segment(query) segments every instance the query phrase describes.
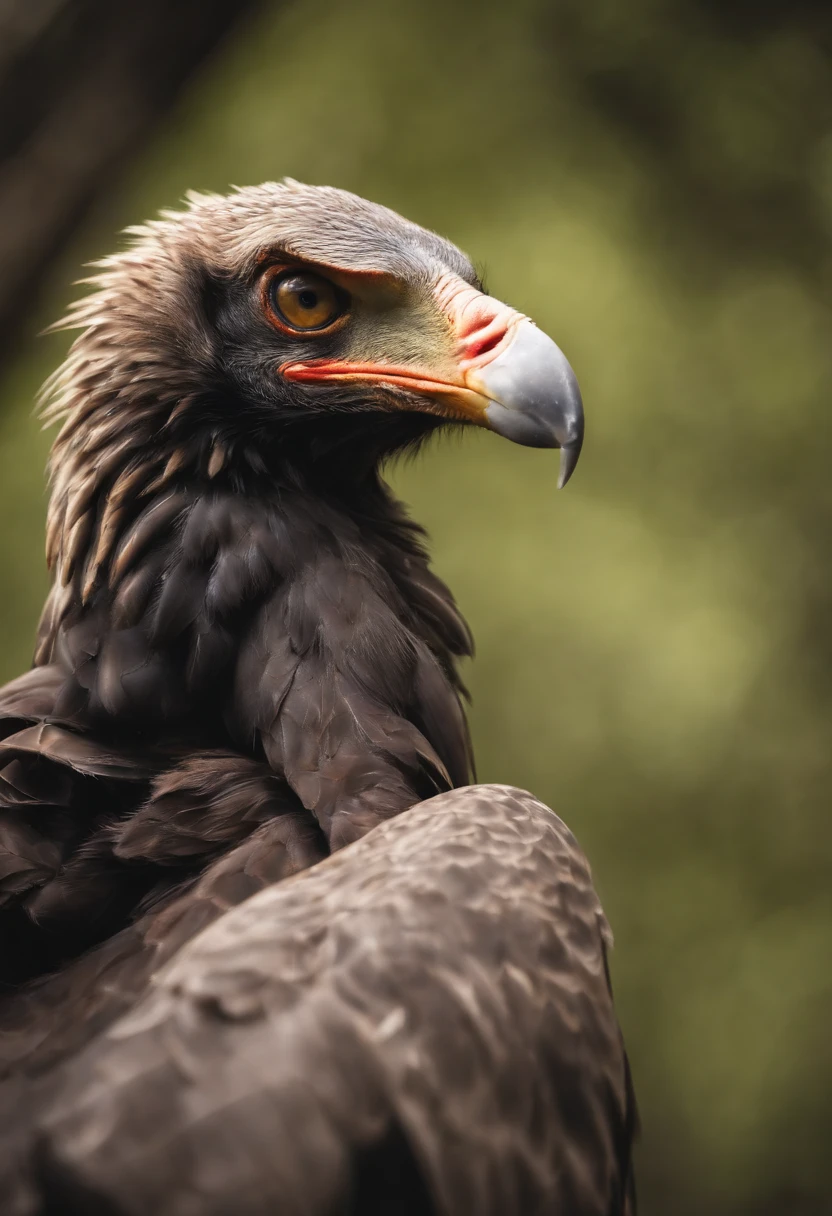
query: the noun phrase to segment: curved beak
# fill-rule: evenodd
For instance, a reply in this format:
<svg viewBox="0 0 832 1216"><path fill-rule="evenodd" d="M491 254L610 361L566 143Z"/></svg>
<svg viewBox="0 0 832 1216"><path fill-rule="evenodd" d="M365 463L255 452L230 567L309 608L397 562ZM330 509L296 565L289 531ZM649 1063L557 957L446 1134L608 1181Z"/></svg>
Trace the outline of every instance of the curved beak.
<svg viewBox="0 0 832 1216"><path fill-rule="evenodd" d="M561 449L559 488L565 485L577 464L583 442L584 416L580 390L574 372L560 348L529 320L521 318L513 327L507 344L484 366L471 368L465 375L465 384L488 401L483 411L484 424L501 436L525 446Z"/></svg>
<svg viewBox="0 0 832 1216"><path fill-rule="evenodd" d="M527 446L561 449L559 488L565 485L576 467L584 437L584 417L581 396L574 372L560 348L529 319L452 274L444 275L432 286L442 330L425 344L424 353L407 364L346 357L288 362L279 368L285 379L301 383L348 382L396 389L396 408L422 410L485 427L514 442Z"/></svg>

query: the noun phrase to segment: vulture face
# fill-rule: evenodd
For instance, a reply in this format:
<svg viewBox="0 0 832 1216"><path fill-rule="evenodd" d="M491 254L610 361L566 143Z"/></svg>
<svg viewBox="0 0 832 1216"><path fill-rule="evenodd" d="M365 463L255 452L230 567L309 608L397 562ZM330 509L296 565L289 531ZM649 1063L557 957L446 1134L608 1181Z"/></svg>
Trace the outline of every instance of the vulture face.
<svg viewBox="0 0 832 1216"><path fill-rule="evenodd" d="M524 445L562 448L560 485L569 478L580 452L583 430L581 398L573 372L560 349L527 318L485 294L469 261L455 246L386 209L340 190L288 182L241 190L231 197L191 196L189 209L134 230L133 248L102 263L105 271L93 280L100 290L77 305L69 323L86 329L63 385L51 385L56 413L72 414L72 391L107 388L130 371L119 398L133 405L132 427L146 410L149 431L202 442L203 461L215 469L246 444L265 459L276 434L313 434L319 448L327 427L342 447L346 436L364 436L370 446L384 431L378 415L387 415L388 450L444 422L476 424ZM78 372L96 368L96 385ZM171 412L172 385L178 397Z"/></svg>
<svg viewBox="0 0 832 1216"><path fill-rule="evenodd" d="M284 187L283 207L271 209L249 252L252 273L238 275L221 295L217 323L242 395L250 394L253 381L257 395L301 412L408 411L484 426L522 445L562 448L562 483L569 477L579 454L583 431L581 400L574 374L560 349L525 316L484 294L470 263L455 247L382 208L331 188ZM277 223L286 227L269 238L268 229Z"/></svg>

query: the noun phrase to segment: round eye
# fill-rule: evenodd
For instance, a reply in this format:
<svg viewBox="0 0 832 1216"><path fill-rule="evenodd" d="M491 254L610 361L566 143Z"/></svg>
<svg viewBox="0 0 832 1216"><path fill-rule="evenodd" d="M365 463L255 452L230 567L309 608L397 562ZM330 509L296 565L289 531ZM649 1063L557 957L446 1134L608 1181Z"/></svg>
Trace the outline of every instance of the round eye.
<svg viewBox="0 0 832 1216"><path fill-rule="evenodd" d="M343 312L345 307L342 295L332 283L317 274L299 271L289 271L276 278L271 285L270 295L272 307L280 320L293 329L302 331L322 329L332 324Z"/></svg>

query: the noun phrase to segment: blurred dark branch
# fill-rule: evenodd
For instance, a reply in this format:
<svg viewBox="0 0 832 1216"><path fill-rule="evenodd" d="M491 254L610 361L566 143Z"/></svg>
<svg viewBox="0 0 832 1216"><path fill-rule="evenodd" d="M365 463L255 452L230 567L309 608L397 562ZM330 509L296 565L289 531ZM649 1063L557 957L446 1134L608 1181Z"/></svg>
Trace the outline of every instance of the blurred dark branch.
<svg viewBox="0 0 832 1216"><path fill-rule="evenodd" d="M117 170L163 118L197 67L241 20L259 6L260 0L0 0L0 248L0 357L7 354L35 301L49 264L74 231L97 196L112 186Z"/></svg>

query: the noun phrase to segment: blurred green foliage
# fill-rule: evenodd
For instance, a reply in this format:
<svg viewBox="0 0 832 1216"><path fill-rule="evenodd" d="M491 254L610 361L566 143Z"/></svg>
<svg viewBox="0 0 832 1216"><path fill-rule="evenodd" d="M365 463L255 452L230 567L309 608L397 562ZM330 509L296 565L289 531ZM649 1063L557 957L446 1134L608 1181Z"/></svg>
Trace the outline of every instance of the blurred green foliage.
<svg viewBox="0 0 832 1216"><path fill-rule="evenodd" d="M486 268L489 289L533 316L567 351L582 380L589 432L580 469L566 493L556 494L557 459L478 433L436 447L392 479L432 534L437 568L455 590L476 634L480 653L469 673L481 777L529 786L567 818L588 850L618 940L613 975L643 1112L640 1185L646 1213L832 1213L832 893L832 755L832 575L829 570L832 211L832 75L828 5L669 0L513 0L512 4L385 0L269 9L197 82L163 134L108 199L48 287L44 321L62 309L81 261L113 247L118 229L176 201L187 188L224 188L285 175L352 188L450 236ZM0 605L0 677L11 677L27 664L45 583L42 557L43 467L48 442L30 415L34 388L61 356L61 338L27 346L3 384L0 406L0 566L6 586Z"/></svg>

